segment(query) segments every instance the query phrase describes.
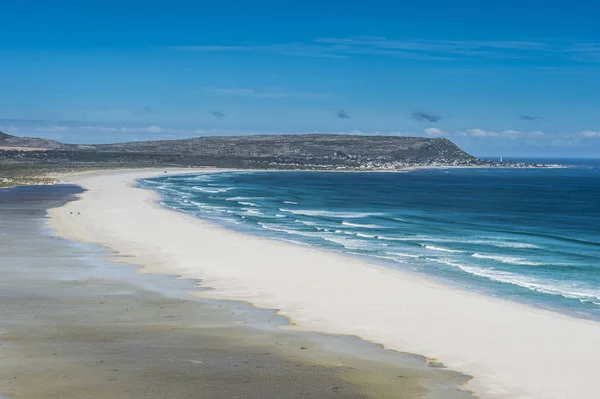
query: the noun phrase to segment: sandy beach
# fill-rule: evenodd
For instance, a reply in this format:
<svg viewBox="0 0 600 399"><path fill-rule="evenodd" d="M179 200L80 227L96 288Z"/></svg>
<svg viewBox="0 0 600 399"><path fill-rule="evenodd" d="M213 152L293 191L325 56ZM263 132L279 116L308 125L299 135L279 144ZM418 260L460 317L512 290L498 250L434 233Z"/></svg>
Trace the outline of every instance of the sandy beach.
<svg viewBox="0 0 600 399"><path fill-rule="evenodd" d="M181 213L161 208L155 193L134 187L136 179L155 176L164 170L101 172L62 176L61 182L80 185L88 190L79 200L51 210L50 227L63 237L78 241L102 244L122 255L121 261L143 266L143 272L180 275L185 278L202 280L202 285L212 289L193 293L206 298L248 301L259 308L276 309L294 325L287 328L357 336L394 350L422 355L441 363L451 369L475 377L464 387L483 398L545 398L568 399L597 397L600 391L595 380L600 347L600 323L580 319L446 286L420 276L387 268L359 259L292 244L273 241L228 230Z"/></svg>
<svg viewBox="0 0 600 399"><path fill-rule="evenodd" d="M255 308L245 302L208 299L188 294L200 289L196 280L177 278L173 275L135 273L137 267L107 260L115 255L103 246L57 238L46 225L46 209L61 206L83 190L76 186L58 185L0 189L0 268L2 272L0 283L0 398L48 399L53 398L103 399L108 398L294 398L302 397L367 399L372 398L440 398L467 399L471 396L455 388L468 378L456 373L427 366L421 357L404 355L355 338L280 329L288 321L272 311Z"/></svg>

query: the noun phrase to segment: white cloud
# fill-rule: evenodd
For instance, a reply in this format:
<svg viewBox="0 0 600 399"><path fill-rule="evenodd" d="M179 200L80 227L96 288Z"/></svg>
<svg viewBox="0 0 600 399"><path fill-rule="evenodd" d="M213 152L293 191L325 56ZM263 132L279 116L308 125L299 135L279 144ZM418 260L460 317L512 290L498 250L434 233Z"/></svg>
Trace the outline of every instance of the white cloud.
<svg viewBox="0 0 600 399"><path fill-rule="evenodd" d="M366 134L362 131L357 129L353 129L355 130L352 130L348 132L347 133L347 134L354 135L364 135Z"/></svg>
<svg viewBox="0 0 600 399"><path fill-rule="evenodd" d="M579 132L579 134L581 137L588 138L600 138L600 132L598 131L584 130L586 131Z"/></svg>
<svg viewBox="0 0 600 399"><path fill-rule="evenodd" d="M513 130L493 131L483 130L485 129L474 128L476 129L469 129L462 131L458 131L454 133L454 136L461 137L484 137L503 138L510 139L514 140L524 138L541 138L547 136L545 132L537 131L525 132Z"/></svg>
<svg viewBox="0 0 600 399"><path fill-rule="evenodd" d="M448 134L444 131L440 129L436 128L427 128L424 130L427 135L437 137L444 136Z"/></svg>
<svg viewBox="0 0 600 399"><path fill-rule="evenodd" d="M474 128L476 129L469 129L462 131L456 132L455 135L459 136L480 137L487 137L494 136L498 135L494 132L492 132L486 131L482 129Z"/></svg>
<svg viewBox="0 0 600 399"><path fill-rule="evenodd" d="M513 139L518 138L516 137L522 136L522 133L518 131L512 130L506 130L499 133L501 134L499 135Z"/></svg>
<svg viewBox="0 0 600 399"><path fill-rule="evenodd" d="M160 133L165 131L164 129L158 126L151 126L142 130L143 132L154 133Z"/></svg>
<svg viewBox="0 0 600 399"><path fill-rule="evenodd" d="M547 134L541 131L533 131L529 133L529 137L535 138L536 137L543 137Z"/></svg>

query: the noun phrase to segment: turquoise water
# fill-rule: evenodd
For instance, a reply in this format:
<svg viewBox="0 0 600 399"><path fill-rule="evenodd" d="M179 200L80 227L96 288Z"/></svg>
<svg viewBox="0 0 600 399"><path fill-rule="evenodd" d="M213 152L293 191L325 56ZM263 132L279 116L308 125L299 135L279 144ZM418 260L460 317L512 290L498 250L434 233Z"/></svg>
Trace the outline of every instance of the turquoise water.
<svg viewBox="0 0 600 399"><path fill-rule="evenodd" d="M464 169L430 170L400 173L249 172L233 172L186 176L168 176L145 180L141 184L162 194L164 205L233 228L277 239L371 258L387 266L429 275L446 282L500 297L595 318L600 318L600 161L579 160L559 162L578 166L564 169Z"/></svg>

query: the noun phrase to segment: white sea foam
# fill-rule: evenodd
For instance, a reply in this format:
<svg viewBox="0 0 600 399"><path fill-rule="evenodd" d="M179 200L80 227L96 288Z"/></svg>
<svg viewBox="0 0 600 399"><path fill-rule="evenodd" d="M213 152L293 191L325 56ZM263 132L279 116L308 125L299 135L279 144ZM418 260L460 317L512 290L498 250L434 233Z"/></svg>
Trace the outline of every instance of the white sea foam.
<svg viewBox="0 0 600 399"><path fill-rule="evenodd" d="M540 247L534 244L528 243L509 241L485 240L458 240L448 239L443 242L452 242L492 246L502 248L509 248L524 249L528 248L535 249ZM438 240L436 241L440 242L443 240Z"/></svg>
<svg viewBox="0 0 600 399"><path fill-rule="evenodd" d="M223 207L216 206L210 205L207 204L194 201L190 201L191 203L195 205L199 208L204 211L224 212L228 212L227 208Z"/></svg>
<svg viewBox="0 0 600 399"><path fill-rule="evenodd" d="M411 254L400 252L385 252L385 254L402 257L415 258L419 258L419 255Z"/></svg>
<svg viewBox="0 0 600 399"><path fill-rule="evenodd" d="M535 249L540 248L540 247L534 244L528 243L509 241L493 241L489 243L491 245L499 247L516 248L528 248Z"/></svg>
<svg viewBox="0 0 600 399"><path fill-rule="evenodd" d="M220 193L229 191L234 189L234 187L216 188L209 188L205 187L193 186L192 189L203 192L215 194L216 193Z"/></svg>
<svg viewBox="0 0 600 399"><path fill-rule="evenodd" d="M418 241L421 239L418 237L393 237L381 236L377 236L377 239L381 240L394 241Z"/></svg>
<svg viewBox="0 0 600 399"><path fill-rule="evenodd" d="M389 256L378 254L369 254L369 256L382 259L390 260L401 263L405 263L406 261L398 257L394 256ZM361 254L359 255L363 255L365 254Z"/></svg>
<svg viewBox="0 0 600 399"><path fill-rule="evenodd" d="M433 250L437 251L455 253L460 253L463 251L457 250L449 249L432 245L426 244L421 244L424 248Z"/></svg>
<svg viewBox="0 0 600 399"><path fill-rule="evenodd" d="M308 221L299 220L295 220L294 222L303 224L309 226L315 226L317 224L316 222Z"/></svg>
<svg viewBox="0 0 600 399"><path fill-rule="evenodd" d="M239 204L242 205L255 207L259 207L260 206L256 204L251 202L242 201L238 201Z"/></svg>
<svg viewBox="0 0 600 399"><path fill-rule="evenodd" d="M372 249L373 244L367 241L347 238L336 236L328 232L310 232L286 228L284 226L259 222L258 224L263 228L269 230L288 234L322 239L331 242L338 244L347 249Z"/></svg>
<svg viewBox="0 0 600 399"><path fill-rule="evenodd" d="M456 267L468 273L494 281L515 285L535 291L548 294L559 295L567 298L580 300L582 302L592 302L596 300L600 300L600 290L591 289L584 287L579 287L573 284L566 284L559 281L551 280L542 280L531 277L509 272L470 266L460 264L446 260L441 260L438 262Z"/></svg>
<svg viewBox="0 0 600 399"><path fill-rule="evenodd" d="M225 199L228 201L243 201L260 199L264 199L264 197L245 197L239 196L237 197L232 197Z"/></svg>
<svg viewBox="0 0 600 399"><path fill-rule="evenodd" d="M474 239L444 238L438 237L432 237L429 236L420 238L424 241L443 243L475 244L480 245L485 245L498 247L505 248L531 248L533 249L540 247L536 245L531 243L518 242L514 241L505 241L501 239L493 238L488 239L490 240Z"/></svg>
<svg viewBox="0 0 600 399"><path fill-rule="evenodd" d="M321 237L328 241L336 243L343 246L347 249L361 249L363 250L372 248L372 244L366 241L353 239L330 235L325 235Z"/></svg>
<svg viewBox="0 0 600 399"><path fill-rule="evenodd" d="M178 193L180 193L180 191L174 189L169 187L166 186L168 185L162 185L156 188L159 190L168 191Z"/></svg>
<svg viewBox="0 0 600 399"><path fill-rule="evenodd" d="M264 229L294 235L322 238L323 234L314 232L309 232L298 230L286 228L283 226L275 224L271 224L259 222L258 224Z"/></svg>
<svg viewBox="0 0 600 399"><path fill-rule="evenodd" d="M346 221L343 221L341 224L346 226L359 228L363 228L376 229L382 228L384 227L373 224L364 224L354 223Z"/></svg>
<svg viewBox="0 0 600 399"><path fill-rule="evenodd" d="M288 204L298 204L297 202L289 201L283 201L283 203Z"/></svg>
<svg viewBox="0 0 600 399"><path fill-rule="evenodd" d="M198 175L184 178L180 178L180 181L187 182L198 182L198 181L202 182L213 181L214 179L213 175L207 174L200 174L202 175Z"/></svg>
<svg viewBox="0 0 600 399"><path fill-rule="evenodd" d="M477 243L486 244L499 247L514 248L533 248L531 249L541 248L537 245L532 243L510 240L508 240L502 237L492 236L479 236L486 240L473 240L473 243Z"/></svg>
<svg viewBox="0 0 600 399"><path fill-rule="evenodd" d="M340 230L335 230L334 232L338 234L342 234L359 237L364 238L372 239L377 237L376 235L360 233L361 232L356 232ZM329 231L331 230L325 229L323 230L325 231ZM385 244L376 244L379 245L387 245Z"/></svg>
<svg viewBox="0 0 600 399"><path fill-rule="evenodd" d="M226 221L226 222L235 224L238 225L243 223L234 219L228 218L220 218L220 220Z"/></svg>
<svg viewBox="0 0 600 399"><path fill-rule="evenodd" d="M335 230L334 232L338 234L342 234L352 236L372 239L377 237L377 235L367 234L357 232L342 230ZM330 231L332 230L324 229L322 230L326 231Z"/></svg>
<svg viewBox="0 0 600 399"><path fill-rule="evenodd" d="M356 236L364 238L374 238L378 237L376 235L372 235L361 233L355 233Z"/></svg>
<svg viewBox="0 0 600 399"><path fill-rule="evenodd" d="M541 263L529 261L523 258L514 257L498 255L486 255L477 253L473 253L472 257L480 259L493 260L508 264L522 265L537 266L541 265Z"/></svg>
<svg viewBox="0 0 600 399"><path fill-rule="evenodd" d="M336 212L332 211L310 210L296 210L280 208L279 210L282 212L297 214L308 216L320 216L334 218L362 218L372 216L378 214L372 213L350 212Z"/></svg>
<svg viewBox="0 0 600 399"><path fill-rule="evenodd" d="M311 247L311 245L307 243L299 241L293 240L288 239L280 237L275 237L276 240L290 243L298 245L301 245Z"/></svg>
<svg viewBox="0 0 600 399"><path fill-rule="evenodd" d="M153 185L159 185L163 183L161 182L148 179L143 179L139 181L143 182L141 183Z"/></svg>
<svg viewBox="0 0 600 399"><path fill-rule="evenodd" d="M240 215L249 216L262 216L265 214L255 209L249 208L241 208L242 211L246 211L244 213L240 212L236 212L236 214Z"/></svg>

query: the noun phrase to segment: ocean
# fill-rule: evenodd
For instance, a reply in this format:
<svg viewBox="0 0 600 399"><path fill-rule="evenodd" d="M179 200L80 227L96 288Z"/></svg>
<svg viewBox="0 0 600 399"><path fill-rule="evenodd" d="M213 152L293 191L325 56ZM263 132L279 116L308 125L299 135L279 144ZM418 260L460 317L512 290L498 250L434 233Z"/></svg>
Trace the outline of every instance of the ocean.
<svg viewBox="0 0 600 399"><path fill-rule="evenodd" d="M589 318L600 319L600 160L533 160L570 166L554 169L436 169L394 173L278 172L227 172L180 176L166 176L140 181L141 186L160 192L164 206L221 224L226 227L266 237L363 257L386 266L429 276L445 283L491 295Z"/></svg>

